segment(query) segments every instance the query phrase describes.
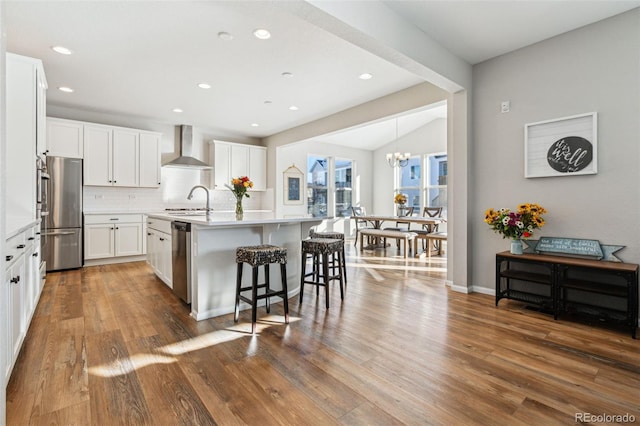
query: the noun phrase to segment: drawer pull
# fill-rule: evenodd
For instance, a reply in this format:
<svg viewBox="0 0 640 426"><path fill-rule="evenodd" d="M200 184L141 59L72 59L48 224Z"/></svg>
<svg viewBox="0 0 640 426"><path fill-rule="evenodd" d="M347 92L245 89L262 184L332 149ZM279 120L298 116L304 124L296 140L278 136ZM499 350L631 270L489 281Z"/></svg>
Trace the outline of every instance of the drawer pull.
<svg viewBox="0 0 640 426"><path fill-rule="evenodd" d="M6 257L6 261L10 261L12 260L14 256L12 255L7 255Z"/></svg>
<svg viewBox="0 0 640 426"><path fill-rule="evenodd" d="M110 218L111 221L115 221L119 220L119 218Z"/></svg>
<svg viewBox="0 0 640 426"><path fill-rule="evenodd" d="M35 240L35 237L29 237L28 240L30 241Z"/></svg>
<svg viewBox="0 0 640 426"><path fill-rule="evenodd" d="M164 241L166 239L162 238L159 238L160 241Z"/></svg>
<svg viewBox="0 0 640 426"><path fill-rule="evenodd" d="M15 284L19 283L20 279L20 278L19 274L17 277L11 278L10 282Z"/></svg>
<svg viewBox="0 0 640 426"><path fill-rule="evenodd" d="M32 253L34 254L31 256L36 257L40 254L38 252L34 252L36 253Z"/></svg>
<svg viewBox="0 0 640 426"><path fill-rule="evenodd" d="M23 244L21 244L16 247L19 249L24 249L26 246Z"/></svg>

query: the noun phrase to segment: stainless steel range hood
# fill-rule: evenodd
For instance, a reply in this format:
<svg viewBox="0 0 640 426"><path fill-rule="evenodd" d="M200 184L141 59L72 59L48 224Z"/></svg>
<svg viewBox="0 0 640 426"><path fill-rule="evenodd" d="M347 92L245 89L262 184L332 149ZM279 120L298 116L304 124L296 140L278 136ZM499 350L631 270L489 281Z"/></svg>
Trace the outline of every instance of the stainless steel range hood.
<svg viewBox="0 0 640 426"><path fill-rule="evenodd" d="M193 157L193 128L189 125L180 125L180 156L166 164L162 167L187 168L205 170L213 168L199 159Z"/></svg>

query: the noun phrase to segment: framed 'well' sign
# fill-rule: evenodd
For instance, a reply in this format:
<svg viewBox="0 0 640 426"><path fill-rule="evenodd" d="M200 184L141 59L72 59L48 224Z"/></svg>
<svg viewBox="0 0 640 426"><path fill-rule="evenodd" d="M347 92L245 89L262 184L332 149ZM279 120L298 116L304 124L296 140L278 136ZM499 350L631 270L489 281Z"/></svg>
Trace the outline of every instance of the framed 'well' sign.
<svg viewBox="0 0 640 426"><path fill-rule="evenodd" d="M597 174L597 113L593 112L569 117L527 124L525 126L525 178Z"/></svg>

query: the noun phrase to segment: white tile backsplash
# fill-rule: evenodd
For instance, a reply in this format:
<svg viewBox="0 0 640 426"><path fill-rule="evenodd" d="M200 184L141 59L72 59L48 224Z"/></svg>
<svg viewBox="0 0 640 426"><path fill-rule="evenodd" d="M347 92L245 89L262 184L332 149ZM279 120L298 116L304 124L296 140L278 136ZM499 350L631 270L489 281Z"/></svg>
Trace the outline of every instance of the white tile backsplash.
<svg viewBox="0 0 640 426"><path fill-rule="evenodd" d="M95 187L85 185L83 193L83 211L88 212L157 212L162 211L166 208L195 208L206 207L206 193L202 190L195 190L193 200L187 200L187 196L192 187L201 184L208 188L208 179L201 179L201 171L184 169L162 168L162 185L158 188ZM210 190L212 208L217 211L233 211L235 207L235 196L228 190ZM245 198L243 203L245 210L252 210L269 209L264 204L270 205L273 203L264 203L267 194L273 192L255 192L251 191L250 198Z"/></svg>

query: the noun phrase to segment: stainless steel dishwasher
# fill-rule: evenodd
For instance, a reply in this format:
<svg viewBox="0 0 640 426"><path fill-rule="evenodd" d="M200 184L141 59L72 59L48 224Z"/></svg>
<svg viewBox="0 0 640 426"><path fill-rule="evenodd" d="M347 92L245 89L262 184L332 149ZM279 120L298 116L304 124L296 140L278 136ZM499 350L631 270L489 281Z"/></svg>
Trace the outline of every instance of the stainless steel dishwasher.
<svg viewBox="0 0 640 426"><path fill-rule="evenodd" d="M190 251L191 241L191 223L173 221L171 226L172 230L172 260L173 290L176 295L186 303L191 303L191 270L190 265L191 255Z"/></svg>

